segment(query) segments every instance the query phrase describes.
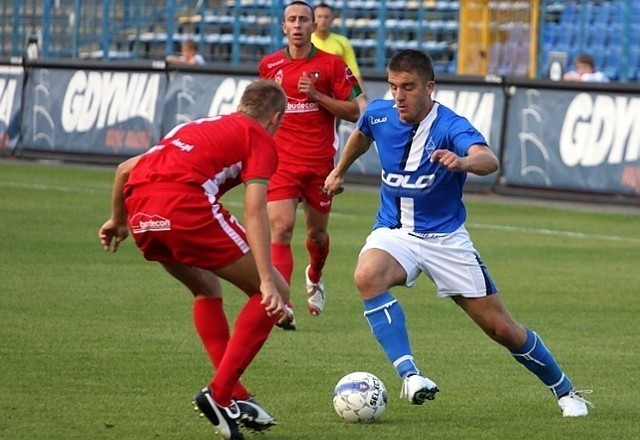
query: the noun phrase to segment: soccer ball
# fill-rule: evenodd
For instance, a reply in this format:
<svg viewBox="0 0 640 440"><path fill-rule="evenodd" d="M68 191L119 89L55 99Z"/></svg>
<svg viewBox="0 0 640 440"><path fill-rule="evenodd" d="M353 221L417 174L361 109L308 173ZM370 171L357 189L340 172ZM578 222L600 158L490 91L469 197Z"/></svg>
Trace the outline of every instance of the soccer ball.
<svg viewBox="0 0 640 440"><path fill-rule="evenodd" d="M335 410L340 417L347 422L355 423L358 422L372 422L378 419L384 412L386 408L388 398L386 389L382 381L373 374L365 372L354 372L345 376L339 381L335 387L333 395L333 403Z"/></svg>

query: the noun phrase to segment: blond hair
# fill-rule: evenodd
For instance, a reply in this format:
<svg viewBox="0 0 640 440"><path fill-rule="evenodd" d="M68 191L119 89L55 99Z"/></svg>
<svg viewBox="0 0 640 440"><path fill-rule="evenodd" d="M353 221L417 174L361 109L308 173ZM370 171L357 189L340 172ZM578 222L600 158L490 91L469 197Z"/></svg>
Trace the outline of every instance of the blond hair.
<svg viewBox="0 0 640 440"><path fill-rule="evenodd" d="M276 113L284 113L286 105L286 96L281 86L271 80L262 79L253 82L246 87L240 100L238 110L259 121L263 121L267 120Z"/></svg>

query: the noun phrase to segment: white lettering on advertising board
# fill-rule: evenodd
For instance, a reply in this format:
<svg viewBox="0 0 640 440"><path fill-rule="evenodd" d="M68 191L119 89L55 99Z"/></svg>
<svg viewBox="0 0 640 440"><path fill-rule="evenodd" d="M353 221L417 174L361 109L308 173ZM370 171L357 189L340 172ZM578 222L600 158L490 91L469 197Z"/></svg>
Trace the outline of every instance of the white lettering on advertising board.
<svg viewBox="0 0 640 440"><path fill-rule="evenodd" d="M630 163L636 161L640 158L640 98L619 96L601 95L592 96L587 93L580 93L574 97L567 110L561 131L559 143L559 148L561 159L566 166L597 166L603 164L615 164Z"/></svg>
<svg viewBox="0 0 640 440"><path fill-rule="evenodd" d="M6 125L10 125L9 124L11 117L14 101L15 93L17 85L17 79L12 79L0 78L0 122L2 122Z"/></svg>
<svg viewBox="0 0 640 440"><path fill-rule="evenodd" d="M252 82L251 80L243 79L237 81L233 78L229 77L222 81L216 90L209 109L209 115L220 115L232 113L236 111L242 95L246 86Z"/></svg>
<svg viewBox="0 0 640 440"><path fill-rule="evenodd" d="M76 71L68 85L64 98L61 113L61 120L63 128L66 132L84 132L113 126L139 116L153 125L160 81L160 74L114 72Z"/></svg>

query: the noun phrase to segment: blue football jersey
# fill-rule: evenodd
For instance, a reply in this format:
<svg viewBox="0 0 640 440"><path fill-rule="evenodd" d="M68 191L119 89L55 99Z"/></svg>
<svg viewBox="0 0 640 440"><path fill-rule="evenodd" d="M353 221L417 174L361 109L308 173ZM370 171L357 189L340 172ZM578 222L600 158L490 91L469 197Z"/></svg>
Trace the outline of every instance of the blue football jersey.
<svg viewBox="0 0 640 440"><path fill-rule="evenodd" d="M467 173L450 171L439 165L430 162L431 153L438 149L451 150L459 156L466 156L470 147L477 144L487 145L485 138L463 117L437 102L427 116L420 123L413 125L400 122L394 100L373 100L358 123L359 130L368 137L374 140L382 167L380 205L374 229L380 227L399 228L418 233L445 233L454 231L466 220L466 211L462 201L463 187Z"/></svg>

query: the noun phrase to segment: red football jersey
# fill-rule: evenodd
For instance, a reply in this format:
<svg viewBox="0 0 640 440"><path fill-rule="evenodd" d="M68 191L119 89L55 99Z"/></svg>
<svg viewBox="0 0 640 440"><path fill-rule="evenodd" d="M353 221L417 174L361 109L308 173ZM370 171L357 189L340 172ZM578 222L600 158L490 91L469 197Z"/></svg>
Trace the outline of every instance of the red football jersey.
<svg viewBox="0 0 640 440"><path fill-rule="evenodd" d="M269 179L275 171L277 164L277 154L275 142L269 133L255 120L241 113L234 113L229 115L200 119L175 127L155 146L150 149L140 160L131 172L125 187L125 193L137 186L160 182L193 184L204 187L207 193L218 198L229 189L253 179Z"/></svg>
<svg viewBox="0 0 640 440"><path fill-rule="evenodd" d="M311 161L333 158L338 148L338 141L335 116L317 103L308 99L306 95L298 91L297 84L301 75L308 75L314 79L314 85L319 92L340 100L351 100L357 96L357 81L341 58L313 47L307 59L293 60L286 48L264 57L259 65L259 77L267 79L272 79L282 86L287 96L287 107L284 119L275 136L280 162L292 164L307 164Z"/></svg>

